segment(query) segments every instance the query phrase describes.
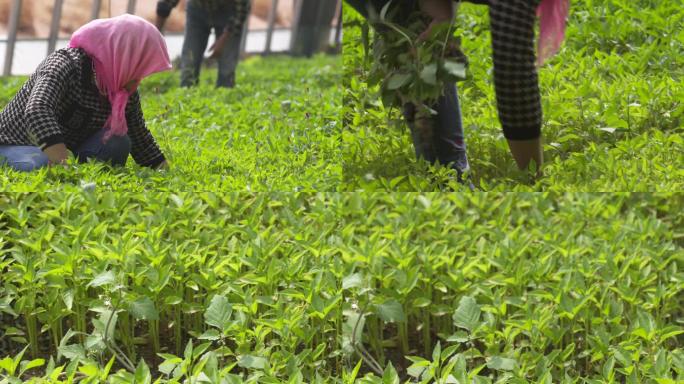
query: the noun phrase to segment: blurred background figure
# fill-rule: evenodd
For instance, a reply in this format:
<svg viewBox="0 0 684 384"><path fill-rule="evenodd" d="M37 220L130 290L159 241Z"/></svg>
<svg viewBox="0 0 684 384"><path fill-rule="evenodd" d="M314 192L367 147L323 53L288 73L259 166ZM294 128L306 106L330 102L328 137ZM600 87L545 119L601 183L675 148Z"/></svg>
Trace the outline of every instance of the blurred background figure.
<svg viewBox="0 0 684 384"><path fill-rule="evenodd" d="M233 88L235 84L235 72L239 58L243 27L249 13L251 5L250 0L188 0L186 11L185 36L181 56L181 87L195 86L199 80L199 73L212 29L216 36L216 40L209 49L210 54L208 58L218 60L218 74L216 82L217 87ZM179 0L158 0L156 14L156 26L161 32L173 8L178 5Z"/></svg>
<svg viewBox="0 0 684 384"><path fill-rule="evenodd" d="M294 43L292 47L292 54L299 56L304 56L309 57L327 45L332 25L337 9L337 0L300 0L303 2L300 15L298 32L294 39Z"/></svg>

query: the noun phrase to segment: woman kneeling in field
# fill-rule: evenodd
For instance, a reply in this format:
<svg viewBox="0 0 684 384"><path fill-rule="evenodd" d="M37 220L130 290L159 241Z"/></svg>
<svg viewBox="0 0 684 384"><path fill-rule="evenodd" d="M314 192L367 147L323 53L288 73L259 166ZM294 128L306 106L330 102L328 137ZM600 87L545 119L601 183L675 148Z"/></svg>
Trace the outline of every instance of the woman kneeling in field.
<svg viewBox="0 0 684 384"><path fill-rule="evenodd" d="M20 171L29 171L52 164L63 164L67 158L69 149L81 163L92 159L124 166L130 153L141 166L166 167L166 160L150 132L145 125L137 87L145 76L171 68L165 41L154 25L139 17L128 14L112 18L95 20L83 26L74 33L67 48L59 50L47 57L0 114L0 162Z"/></svg>

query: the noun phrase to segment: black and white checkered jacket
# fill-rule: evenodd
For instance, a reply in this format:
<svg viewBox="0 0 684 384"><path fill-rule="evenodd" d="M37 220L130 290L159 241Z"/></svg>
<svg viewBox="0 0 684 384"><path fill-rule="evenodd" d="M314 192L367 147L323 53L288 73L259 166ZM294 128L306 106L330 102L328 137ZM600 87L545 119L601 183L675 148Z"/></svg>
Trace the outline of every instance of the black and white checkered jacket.
<svg viewBox="0 0 684 384"><path fill-rule="evenodd" d="M66 48L57 51L47 57L15 96L0 113L0 144L15 145L34 145L43 149L54 144L63 143L72 151L102 128L111 111L111 105L106 97L100 94L94 80L92 62L89 56L81 48ZM125 112L128 126L128 134L132 142L131 154L135 161L142 166L155 167L164 161L164 157L152 135L145 125L138 90L130 96Z"/></svg>

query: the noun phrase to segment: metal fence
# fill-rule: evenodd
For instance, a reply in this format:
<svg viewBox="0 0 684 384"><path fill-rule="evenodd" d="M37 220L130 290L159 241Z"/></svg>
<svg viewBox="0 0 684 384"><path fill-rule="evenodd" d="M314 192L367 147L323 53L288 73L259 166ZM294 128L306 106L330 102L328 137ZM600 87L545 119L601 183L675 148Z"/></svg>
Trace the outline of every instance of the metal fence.
<svg viewBox="0 0 684 384"><path fill-rule="evenodd" d="M266 35L266 41L261 53L266 54L272 53L272 44L274 32L281 30L286 30L290 32L290 51L292 51L298 33L304 0L294 0L293 23L289 28L276 28L276 19L279 0L272 0L267 20ZM6 43L3 76L11 76L15 48L17 41L22 41L17 38L23 0L12 0L8 28L8 34L6 39L0 39L0 43ZM59 30L64 0L54 0L55 4L53 10L49 32L47 39L29 39L33 41L47 41L48 45L46 55L51 54L55 49L59 36ZM337 14L334 35L334 43L339 46L341 40L342 20L342 0L337 0ZM102 0L93 0L93 5L90 16L90 20L97 19L102 5ZM241 53L245 51L245 45L249 28L249 17L245 24L242 36ZM135 14L136 0L127 0L127 13ZM264 32L264 30L251 30L251 32Z"/></svg>

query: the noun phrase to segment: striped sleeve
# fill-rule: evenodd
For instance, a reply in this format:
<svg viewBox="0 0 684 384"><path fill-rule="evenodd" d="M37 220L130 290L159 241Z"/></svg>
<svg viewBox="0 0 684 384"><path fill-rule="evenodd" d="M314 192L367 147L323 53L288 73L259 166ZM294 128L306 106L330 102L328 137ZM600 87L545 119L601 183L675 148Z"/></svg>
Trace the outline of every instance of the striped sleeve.
<svg viewBox="0 0 684 384"><path fill-rule="evenodd" d="M250 0L235 0L234 3L235 8L233 13L231 17L228 21L225 31L233 35L237 35L241 34L246 20L250 13L251 8L251 4Z"/></svg>
<svg viewBox="0 0 684 384"><path fill-rule="evenodd" d="M139 92L137 91L130 96L126 109L126 116L128 127L128 134L131 140L131 155L138 165L150 167L156 167L164 161L164 157L151 133L146 127L141 106Z"/></svg>
<svg viewBox="0 0 684 384"><path fill-rule="evenodd" d="M24 115L29 134L36 145L43 149L52 145L64 142L64 134L57 117L57 104L64 99L64 95L69 87L68 82L77 69L71 60L65 55L59 52L55 52L46 59L44 63L34 76L34 84L24 110Z"/></svg>
<svg viewBox="0 0 684 384"><path fill-rule="evenodd" d="M525 0L490 0L490 16L494 69L494 79L499 117L506 138L512 140L529 140L538 138L541 134L542 114L541 101L536 63L535 42L536 8L533 1Z"/></svg>
<svg viewBox="0 0 684 384"><path fill-rule="evenodd" d="M173 8L177 6L179 2L179 0L158 0L157 5L156 12L158 16L163 17L168 17L170 14Z"/></svg>

